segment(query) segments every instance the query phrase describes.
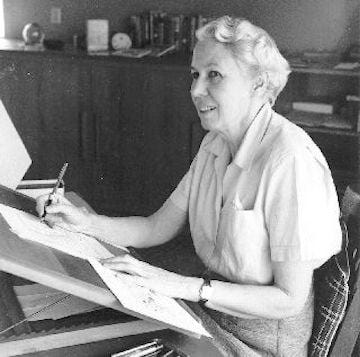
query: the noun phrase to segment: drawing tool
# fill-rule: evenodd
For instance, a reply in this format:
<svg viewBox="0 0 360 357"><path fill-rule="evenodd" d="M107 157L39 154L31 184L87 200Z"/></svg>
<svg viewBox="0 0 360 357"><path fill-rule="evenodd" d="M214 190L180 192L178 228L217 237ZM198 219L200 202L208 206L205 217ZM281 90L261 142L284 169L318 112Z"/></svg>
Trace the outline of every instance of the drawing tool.
<svg viewBox="0 0 360 357"><path fill-rule="evenodd" d="M152 353L157 352L163 348L163 345L159 345L157 340L151 342L143 344L140 345L130 349L112 355L112 357L138 357L147 356Z"/></svg>
<svg viewBox="0 0 360 357"><path fill-rule="evenodd" d="M45 202L44 211L42 216L41 218L43 221L46 215L46 207L47 207L51 204L52 200L52 197L57 191L65 174L68 165L67 161L63 166L59 173L57 180L51 192L48 197L47 201Z"/></svg>

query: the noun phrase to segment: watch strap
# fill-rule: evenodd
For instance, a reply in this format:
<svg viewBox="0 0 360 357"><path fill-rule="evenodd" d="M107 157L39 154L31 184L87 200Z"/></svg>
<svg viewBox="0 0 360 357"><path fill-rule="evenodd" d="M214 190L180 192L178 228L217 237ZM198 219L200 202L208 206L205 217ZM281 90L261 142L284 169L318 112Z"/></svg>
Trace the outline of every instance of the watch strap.
<svg viewBox="0 0 360 357"><path fill-rule="evenodd" d="M204 293L207 287L211 287L211 282L209 278L203 278L203 282L201 286L200 285L199 294L199 303L204 304L209 300L206 298Z"/></svg>

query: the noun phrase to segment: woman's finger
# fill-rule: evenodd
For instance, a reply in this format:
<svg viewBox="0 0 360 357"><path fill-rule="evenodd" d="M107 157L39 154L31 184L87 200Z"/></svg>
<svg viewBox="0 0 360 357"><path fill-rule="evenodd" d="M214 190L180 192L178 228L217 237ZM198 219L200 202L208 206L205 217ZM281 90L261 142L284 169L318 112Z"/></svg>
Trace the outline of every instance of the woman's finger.
<svg viewBox="0 0 360 357"><path fill-rule="evenodd" d="M147 263L139 260L135 258L129 254L125 254L123 255L114 257L103 260L100 262L106 267L113 270L126 272L130 274L146 277L148 277L156 275L155 270L159 268L154 267Z"/></svg>
<svg viewBox="0 0 360 357"><path fill-rule="evenodd" d="M54 227L56 225L60 225L63 221L63 220L61 216L53 215L48 215L48 213L45 217L45 220L47 224L51 227Z"/></svg>
<svg viewBox="0 0 360 357"><path fill-rule="evenodd" d="M147 286L149 283L146 278L134 275L130 275L126 273L118 272L114 275L123 281L131 285L134 284L136 284L142 286Z"/></svg>
<svg viewBox="0 0 360 357"><path fill-rule="evenodd" d="M80 209L68 204L58 203L53 203L46 207L46 210L47 214L61 214L70 215L75 213L76 212L81 212L81 210Z"/></svg>
<svg viewBox="0 0 360 357"><path fill-rule="evenodd" d="M54 193L56 194L47 194L37 197L36 202L36 209L39 215L41 216L43 215L45 206L46 206L46 212L50 206L50 205L60 204L60 203L66 205L72 205L69 200L68 200L62 195L58 194ZM49 207L48 204L49 198L50 199L50 203Z"/></svg>

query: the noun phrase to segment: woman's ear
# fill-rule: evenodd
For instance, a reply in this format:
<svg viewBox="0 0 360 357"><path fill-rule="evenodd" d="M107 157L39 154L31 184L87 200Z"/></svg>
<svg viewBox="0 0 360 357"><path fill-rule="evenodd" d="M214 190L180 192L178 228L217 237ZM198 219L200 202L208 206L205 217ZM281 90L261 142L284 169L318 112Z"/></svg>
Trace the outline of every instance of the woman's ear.
<svg viewBox="0 0 360 357"><path fill-rule="evenodd" d="M255 81L253 88L253 91L256 92L261 95L265 94L266 91L268 87L268 76L267 72L264 72L260 74Z"/></svg>

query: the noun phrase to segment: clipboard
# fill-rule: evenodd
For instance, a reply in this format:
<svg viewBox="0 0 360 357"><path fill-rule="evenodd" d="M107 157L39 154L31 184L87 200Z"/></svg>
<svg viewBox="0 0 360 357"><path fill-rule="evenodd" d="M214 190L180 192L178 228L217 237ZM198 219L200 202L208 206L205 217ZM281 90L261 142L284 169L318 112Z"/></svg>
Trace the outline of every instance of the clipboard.
<svg viewBox="0 0 360 357"><path fill-rule="evenodd" d="M135 311L127 309L118 301L88 262L43 245L22 239L12 232L4 218L0 214L0 270L17 276L64 292L106 307L111 308L153 323L185 334L192 337L200 338L201 335L158 320L152 319ZM0 203L25 211L32 214L36 214L35 199L0 185ZM86 202L73 192L67 193L67 198L75 204L89 208ZM201 322L198 317L182 300L176 300L196 321ZM113 255L121 254L121 249L108 244L102 243Z"/></svg>

